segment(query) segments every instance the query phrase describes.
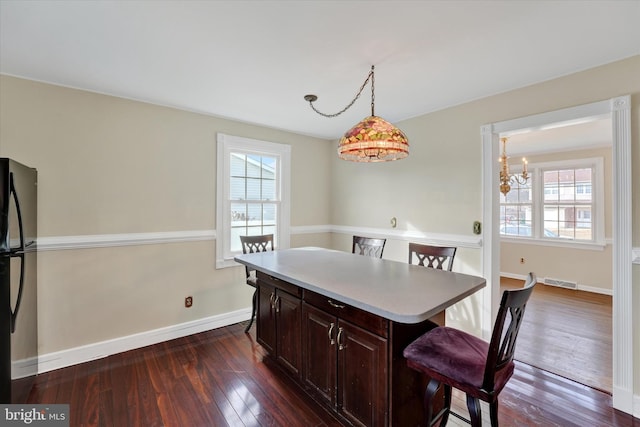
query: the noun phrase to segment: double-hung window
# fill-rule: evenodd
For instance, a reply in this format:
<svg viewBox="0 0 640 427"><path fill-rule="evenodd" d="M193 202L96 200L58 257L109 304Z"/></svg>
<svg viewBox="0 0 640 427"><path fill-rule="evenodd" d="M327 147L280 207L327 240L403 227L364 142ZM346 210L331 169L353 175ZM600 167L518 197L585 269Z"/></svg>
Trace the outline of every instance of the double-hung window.
<svg viewBox="0 0 640 427"><path fill-rule="evenodd" d="M505 196L500 194L500 234L504 237L526 240L538 240L551 242L604 244L604 197L603 158L590 158L534 164L529 164L530 177L525 184L519 184L515 179L511 179L511 191Z"/></svg>
<svg viewBox="0 0 640 427"><path fill-rule="evenodd" d="M218 134L217 167L216 263L217 268L236 265L232 258L242 252L240 236L274 234L274 245L278 248L289 247L290 146L288 145L250 139L222 134Z"/></svg>

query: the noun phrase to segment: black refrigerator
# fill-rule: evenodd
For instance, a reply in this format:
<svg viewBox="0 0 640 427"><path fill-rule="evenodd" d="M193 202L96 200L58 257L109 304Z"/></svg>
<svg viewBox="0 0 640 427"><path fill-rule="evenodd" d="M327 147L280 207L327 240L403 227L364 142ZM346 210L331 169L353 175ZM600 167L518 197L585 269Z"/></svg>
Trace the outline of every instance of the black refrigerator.
<svg viewBox="0 0 640 427"><path fill-rule="evenodd" d="M0 403L25 403L33 384L38 368L37 300L37 171L10 159L0 157L0 313Z"/></svg>

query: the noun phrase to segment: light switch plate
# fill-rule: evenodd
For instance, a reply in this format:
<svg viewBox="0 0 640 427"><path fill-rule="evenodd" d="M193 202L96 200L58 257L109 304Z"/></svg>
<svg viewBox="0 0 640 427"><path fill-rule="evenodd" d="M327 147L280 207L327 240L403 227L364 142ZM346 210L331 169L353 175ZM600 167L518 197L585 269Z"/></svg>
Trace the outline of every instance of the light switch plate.
<svg viewBox="0 0 640 427"><path fill-rule="evenodd" d="M473 233L477 235L481 234L481 223L478 221L474 221L473 226Z"/></svg>

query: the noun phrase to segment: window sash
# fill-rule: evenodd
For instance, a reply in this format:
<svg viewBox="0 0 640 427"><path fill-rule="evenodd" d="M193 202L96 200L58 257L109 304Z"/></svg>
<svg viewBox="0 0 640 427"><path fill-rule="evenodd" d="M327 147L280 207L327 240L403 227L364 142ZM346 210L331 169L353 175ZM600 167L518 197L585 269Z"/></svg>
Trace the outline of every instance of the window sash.
<svg viewBox="0 0 640 427"><path fill-rule="evenodd" d="M522 202L510 195L514 191L519 191L519 186L512 181L512 190L506 196L500 195L500 236L509 238L582 243L604 243L603 160L602 158L592 158L553 162L541 164L529 164L530 176L530 184L533 196L532 203ZM518 219L517 228L508 222L514 219L513 212L518 212L528 208L532 205L531 224L519 214ZM553 179L554 174L562 179Z"/></svg>
<svg viewBox="0 0 640 427"><path fill-rule="evenodd" d="M221 268L239 265L232 260L235 255L242 253L239 236L246 235L274 234L274 245L279 248L288 248L290 244L290 145L280 144L221 134L218 134L217 170L216 249L216 268Z"/></svg>

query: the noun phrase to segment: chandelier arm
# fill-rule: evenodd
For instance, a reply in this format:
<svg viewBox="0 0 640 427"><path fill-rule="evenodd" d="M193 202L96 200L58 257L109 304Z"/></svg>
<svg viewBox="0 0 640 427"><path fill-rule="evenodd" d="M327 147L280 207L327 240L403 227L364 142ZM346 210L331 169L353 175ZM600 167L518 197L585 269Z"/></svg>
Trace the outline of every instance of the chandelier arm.
<svg viewBox="0 0 640 427"><path fill-rule="evenodd" d="M372 98L371 103L372 117L374 112L374 67L372 64L371 70L368 75L366 79L353 99L348 105L338 112L333 114L327 114L322 112L315 108L313 103L318 97L310 95L304 96L309 102L311 108L317 113L322 116L330 118L335 117L340 115L349 109L355 102L360 96L370 79L372 83Z"/></svg>
<svg viewBox="0 0 640 427"><path fill-rule="evenodd" d="M527 183L528 179L528 177L526 177L523 175L517 175L515 174L510 177L510 178L514 179L519 185L524 185Z"/></svg>

